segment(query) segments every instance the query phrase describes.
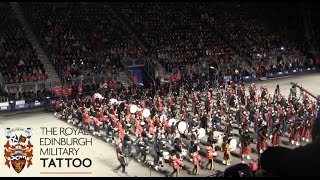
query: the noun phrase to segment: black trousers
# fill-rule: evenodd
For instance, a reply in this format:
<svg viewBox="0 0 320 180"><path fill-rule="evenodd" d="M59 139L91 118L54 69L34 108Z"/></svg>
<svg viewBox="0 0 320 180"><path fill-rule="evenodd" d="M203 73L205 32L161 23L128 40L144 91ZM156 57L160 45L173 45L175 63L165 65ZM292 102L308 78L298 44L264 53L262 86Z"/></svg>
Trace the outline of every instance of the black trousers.
<svg viewBox="0 0 320 180"><path fill-rule="evenodd" d="M178 177L180 173L180 170L178 169L174 169L174 171L168 176L171 177L172 177L175 173L177 178Z"/></svg>
<svg viewBox="0 0 320 180"><path fill-rule="evenodd" d="M158 165L160 156L160 152L156 152L155 155L154 160L154 164L155 166Z"/></svg>
<svg viewBox="0 0 320 180"><path fill-rule="evenodd" d="M120 165L114 170L119 170L122 166L122 172L125 172L125 161L124 157L119 157L121 158L118 158L119 163L120 161Z"/></svg>
<svg viewBox="0 0 320 180"><path fill-rule="evenodd" d="M140 149L142 157L141 161L143 162L147 161L146 160L147 153L145 148L141 148L143 149Z"/></svg>
<svg viewBox="0 0 320 180"><path fill-rule="evenodd" d="M215 160L211 159L213 160L208 159L208 162L205 167L207 168L209 164L210 165L210 169L213 170L213 161Z"/></svg>
<svg viewBox="0 0 320 180"><path fill-rule="evenodd" d="M114 140L114 130L113 129L109 129L107 126L105 129L106 137L108 138L111 133L112 140Z"/></svg>
<svg viewBox="0 0 320 180"><path fill-rule="evenodd" d="M132 145L131 141L124 141L125 148L127 148L128 152L127 150L128 154L131 154L132 147L130 146Z"/></svg>
<svg viewBox="0 0 320 180"><path fill-rule="evenodd" d="M192 173L197 174L199 174L199 165L194 165L194 167L192 171Z"/></svg>
<svg viewBox="0 0 320 180"><path fill-rule="evenodd" d="M136 158L141 160L143 163L146 159L146 154L147 156L146 149L144 148L142 148L138 146L136 146ZM142 159L140 159L140 154L142 157Z"/></svg>

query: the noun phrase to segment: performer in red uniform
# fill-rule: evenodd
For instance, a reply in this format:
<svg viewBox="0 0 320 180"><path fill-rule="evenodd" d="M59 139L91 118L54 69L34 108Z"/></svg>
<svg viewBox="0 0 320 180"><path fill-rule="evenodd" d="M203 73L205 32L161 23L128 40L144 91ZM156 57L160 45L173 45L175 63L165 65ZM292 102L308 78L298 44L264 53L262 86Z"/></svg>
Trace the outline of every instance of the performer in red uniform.
<svg viewBox="0 0 320 180"><path fill-rule="evenodd" d="M140 136L143 130L143 128L141 126L139 121L137 120L136 119L135 125L136 131L135 129L136 136Z"/></svg>
<svg viewBox="0 0 320 180"><path fill-rule="evenodd" d="M62 95L65 97L67 97L68 94L67 87L63 87L62 90Z"/></svg>
<svg viewBox="0 0 320 180"><path fill-rule="evenodd" d="M56 86L54 90L55 94L55 97L60 97L61 95L61 91L62 91L60 87Z"/></svg>
<svg viewBox="0 0 320 180"><path fill-rule="evenodd" d="M301 134L302 140L302 141L309 142L309 140L311 136L311 131L312 127L310 122L312 121L308 120L303 123Z"/></svg>
<svg viewBox="0 0 320 180"><path fill-rule="evenodd" d="M104 115L102 107L101 109L100 107L98 117L99 121L103 123L103 128L105 125L106 119Z"/></svg>
<svg viewBox="0 0 320 180"><path fill-rule="evenodd" d="M272 140L271 138L272 146L279 146L281 142L281 136L280 125L277 125L274 130L272 134Z"/></svg>
<svg viewBox="0 0 320 180"><path fill-rule="evenodd" d="M260 154L267 149L267 144L266 140L267 138L267 129L266 122L258 131L258 138L257 149L259 154L260 152Z"/></svg>
<svg viewBox="0 0 320 180"><path fill-rule="evenodd" d="M67 93L70 98L72 95L73 90L72 87L68 87L67 89Z"/></svg>
<svg viewBox="0 0 320 180"><path fill-rule="evenodd" d="M125 135L125 131L124 128L123 128L121 123L119 121L117 125L117 126L119 134L119 138L121 141L122 143Z"/></svg>
<svg viewBox="0 0 320 180"><path fill-rule="evenodd" d="M193 163L194 167L192 171L193 174L198 175L199 175L199 171L201 162L201 157L197 151L193 153Z"/></svg>
<svg viewBox="0 0 320 180"><path fill-rule="evenodd" d="M216 155L215 148L213 144L210 144L212 145L206 147L206 157L208 158L208 162L205 167L210 170L214 170L213 166L214 164L214 156ZM208 165L212 165L210 167L212 168L208 168Z"/></svg>
<svg viewBox="0 0 320 180"><path fill-rule="evenodd" d="M258 164L256 160L252 160L250 164L249 163L250 168L253 172L254 174L258 169Z"/></svg>
<svg viewBox="0 0 320 180"><path fill-rule="evenodd" d="M299 124L294 124L291 126L290 133L289 142L292 144L297 144L295 145L299 146L300 136L300 128Z"/></svg>
<svg viewBox="0 0 320 180"><path fill-rule="evenodd" d="M91 120L89 115L87 111L86 110L85 108L83 116L83 121L84 125L87 125L88 127L88 132L90 129L90 124Z"/></svg>
<svg viewBox="0 0 320 180"><path fill-rule="evenodd" d="M176 177L179 177L180 173L180 169L182 165L182 163L180 159L179 155L175 155L171 157L172 164L173 168L173 172L168 176L171 177L172 177L174 173L176 173Z"/></svg>
<svg viewBox="0 0 320 180"><path fill-rule="evenodd" d="M93 135L101 136L100 130L100 126L102 122L101 121L100 122L98 118L94 117L93 118L93 122L94 130Z"/></svg>

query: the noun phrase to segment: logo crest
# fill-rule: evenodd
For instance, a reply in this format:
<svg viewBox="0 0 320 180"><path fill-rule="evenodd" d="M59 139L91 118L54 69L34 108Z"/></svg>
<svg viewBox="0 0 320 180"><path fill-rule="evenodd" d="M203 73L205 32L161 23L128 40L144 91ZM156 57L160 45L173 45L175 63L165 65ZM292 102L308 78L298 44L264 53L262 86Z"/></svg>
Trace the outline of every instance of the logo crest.
<svg viewBox="0 0 320 180"><path fill-rule="evenodd" d="M30 128L7 128L5 132L5 135L7 139L6 145L5 143L4 148L5 166L6 164L9 168L11 167L18 173L20 173L27 165L27 169L31 164L32 166L33 149L33 145L32 145L30 140L32 135L32 129Z"/></svg>

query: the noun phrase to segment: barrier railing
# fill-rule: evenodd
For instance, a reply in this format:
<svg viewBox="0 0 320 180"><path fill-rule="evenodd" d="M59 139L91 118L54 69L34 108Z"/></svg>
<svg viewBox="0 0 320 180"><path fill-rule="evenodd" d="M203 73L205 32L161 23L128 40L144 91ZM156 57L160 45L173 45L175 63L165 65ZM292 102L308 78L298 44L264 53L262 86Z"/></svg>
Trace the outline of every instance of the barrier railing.
<svg viewBox="0 0 320 180"><path fill-rule="evenodd" d="M14 101L8 102L1 102L0 105L0 112L12 111L19 110L35 108L43 107L47 107L52 106L55 104L56 100L48 99L44 99L46 100L37 101L28 103L27 104L25 100Z"/></svg>
<svg viewBox="0 0 320 180"><path fill-rule="evenodd" d="M4 90L8 92L15 93L19 92L20 91L34 91L43 90L45 87L46 81L39 81L35 82L30 82L18 83L8 84L4 84Z"/></svg>
<svg viewBox="0 0 320 180"><path fill-rule="evenodd" d="M82 76L73 78L65 79L64 78L63 85L64 86L77 86L81 84L84 85L94 84L107 82L111 80L113 80L117 81L117 77L116 74L112 74L108 75L102 75L86 76L87 77Z"/></svg>
<svg viewBox="0 0 320 180"><path fill-rule="evenodd" d="M52 106L55 102L55 100L49 99L45 99L40 101L36 101L28 103L27 104L25 100L23 100L8 102L8 98L4 97L0 99L6 98L4 99L6 100L2 102L0 101L0 112L14 110L18 110L31 108L40 107ZM279 72L268 72L266 73L266 77L270 78L275 77L293 75L301 74L311 72L315 72L319 71L319 68L314 67L310 67L308 68L296 68ZM258 77L254 75L250 75L252 76L244 76L241 78L245 81L256 80L260 77ZM229 80L231 79L231 76L224 76L224 79L228 81ZM35 87L39 88L40 84L39 82L34 84L33 88L34 87ZM20 84L16 86L21 86L18 88L24 87L25 83L24 85Z"/></svg>

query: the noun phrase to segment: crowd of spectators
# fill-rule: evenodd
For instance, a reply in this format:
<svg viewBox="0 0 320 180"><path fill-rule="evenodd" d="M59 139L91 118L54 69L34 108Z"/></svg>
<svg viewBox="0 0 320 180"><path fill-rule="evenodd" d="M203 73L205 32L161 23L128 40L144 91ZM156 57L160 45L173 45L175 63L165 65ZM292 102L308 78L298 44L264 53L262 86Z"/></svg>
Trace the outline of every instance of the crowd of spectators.
<svg viewBox="0 0 320 180"><path fill-rule="evenodd" d="M312 32L311 36L312 36L311 42L312 42L315 49L315 50L320 51L320 25L318 23L320 17L319 8L316 6L311 8L310 18L311 22Z"/></svg>
<svg viewBox="0 0 320 180"><path fill-rule="evenodd" d="M175 68L179 68L187 65L196 66L203 63L202 59L209 59L219 64L241 64L242 61L247 60L254 70L256 75L262 75L266 72L273 72L283 70L289 70L296 67L308 67L314 65L313 61L304 57L305 53L305 49L300 43L284 38L281 33L277 33L269 29L253 14L248 11L248 7L240 5L236 3L210 3L206 2L198 3L179 3L167 2L165 3L123 3L111 4L117 13L122 17L150 48L150 50L161 62L162 60L169 71ZM222 75L230 71L234 71L234 69L224 69Z"/></svg>
<svg viewBox="0 0 320 180"><path fill-rule="evenodd" d="M204 76L209 76L212 65L219 71L218 76L239 74L243 76L245 71L243 67L244 61L248 59L256 75L262 75L268 72L276 72L301 67L310 67L317 64L317 60L304 57L304 49L297 43L284 38L280 34L266 28L258 18L251 14L247 7L236 3L210 3L206 2L196 3L169 2L157 3L153 2L147 3L79 3L74 2L54 3L47 2L43 3L35 2L31 3L21 3L22 10L38 36L50 59L63 79L68 80L79 77L104 76L113 78L117 71L122 68L120 59L129 58L155 58L162 62L168 71L175 73L187 66L194 70L199 69ZM37 57L36 51L32 47L18 21L9 15L11 11L9 6L1 6L0 19L11 18L5 28L1 28L0 51L1 62L0 67L6 83L33 81L47 78L43 66ZM143 41L143 46L124 25L125 24ZM124 19L124 24L118 18Z"/></svg>
<svg viewBox="0 0 320 180"><path fill-rule="evenodd" d="M10 84L11 83L18 83L34 81L44 80L48 78L47 74L43 65L39 59L37 53L28 39L24 30L19 22L12 13L12 9L10 8L9 4L2 3L0 7L0 19L2 20L2 24L0 26L0 68L2 75L4 79L4 83Z"/></svg>
<svg viewBox="0 0 320 180"><path fill-rule="evenodd" d="M30 21L34 29L39 32L40 38L47 50L50 58L60 75L67 79L83 76L84 77L98 75L111 75L110 72L116 72L121 66L120 60L123 58L135 58L144 57L146 51L123 26L119 20L114 16L108 4L92 3L78 3L74 2L66 3L42 3L24 3L24 10Z"/></svg>
<svg viewBox="0 0 320 180"><path fill-rule="evenodd" d="M241 57L247 58L251 59L251 63L257 74L260 74L262 69L270 69L267 67L272 66L272 68L280 69L284 68L287 69L290 67L297 66L301 67L309 64L309 62L302 62L304 49L297 43L286 40L279 34L268 30L259 19L250 13L246 7L236 3L202 3L199 7L206 17L210 18L210 23L216 27L228 40L230 46L235 48ZM298 61L303 63L301 64L297 63ZM287 62L286 66L283 62Z"/></svg>
<svg viewBox="0 0 320 180"><path fill-rule="evenodd" d="M156 55L154 56L161 61L169 71L176 68L180 68L188 65L197 66L202 64L204 59L209 59L221 64L233 62L237 61L236 53L221 40L217 35L207 24L206 17L201 17L195 4L171 2L166 2L164 3L118 3L112 6L119 15L128 23L147 45L152 53Z"/></svg>

